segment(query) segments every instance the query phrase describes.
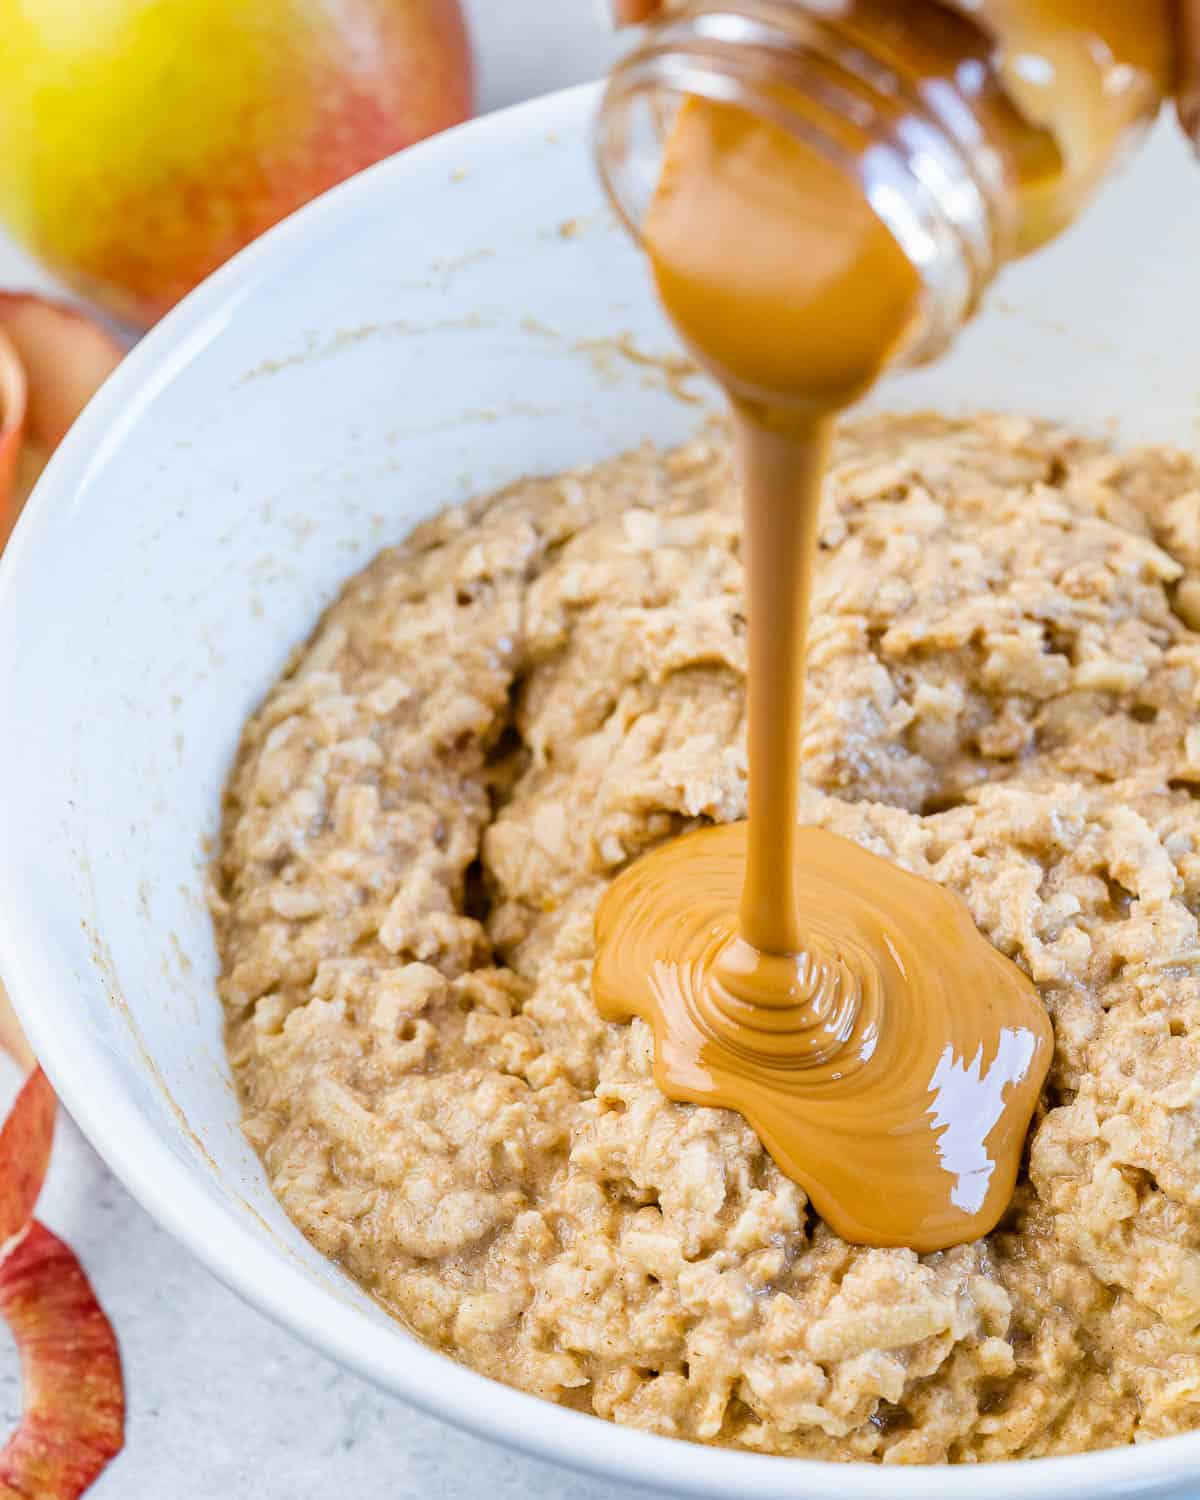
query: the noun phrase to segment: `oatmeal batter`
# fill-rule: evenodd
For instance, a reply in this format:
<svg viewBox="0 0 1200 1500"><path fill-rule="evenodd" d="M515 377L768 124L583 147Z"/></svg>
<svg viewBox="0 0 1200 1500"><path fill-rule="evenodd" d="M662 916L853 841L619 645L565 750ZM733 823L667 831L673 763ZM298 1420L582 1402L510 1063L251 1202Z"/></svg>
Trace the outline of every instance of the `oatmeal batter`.
<svg viewBox="0 0 1200 1500"><path fill-rule="evenodd" d="M667 1101L654 1084L649 1029L602 1022L589 995L594 910L610 879L636 856L684 830L745 818L745 638L739 514L723 435L664 456L646 450L591 472L520 484L490 501L446 512L353 580L249 726L230 784L215 903L232 1058L251 1137L283 1206L309 1238L426 1340L502 1381L653 1432L771 1452L898 1462L995 1459L1101 1447L1200 1426L1200 633L1200 478L1189 460L1157 450L1123 456L1022 419L856 421L838 433L826 487L808 677L803 818L962 895L980 931L1031 977L1054 1024L1056 1052L1012 1208L989 1238L933 1255L849 1246L830 1232L738 1114Z"/></svg>

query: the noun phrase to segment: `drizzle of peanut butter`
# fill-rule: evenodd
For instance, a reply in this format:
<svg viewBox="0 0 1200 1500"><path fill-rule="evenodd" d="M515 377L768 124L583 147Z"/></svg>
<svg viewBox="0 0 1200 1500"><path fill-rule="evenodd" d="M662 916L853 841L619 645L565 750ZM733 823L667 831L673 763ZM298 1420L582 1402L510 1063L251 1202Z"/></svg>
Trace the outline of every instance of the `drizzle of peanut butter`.
<svg viewBox="0 0 1200 1500"><path fill-rule="evenodd" d="M979 934L959 897L823 829L799 828L795 837L797 920L804 938L794 953L769 955L750 947L735 916L747 860L747 825L734 824L687 834L634 863L609 889L598 913L594 991L603 1014L615 1020L639 1014L656 1032L656 1082L673 1099L736 1109L746 1117L783 1171L803 1186L817 1211L848 1241L935 1250L978 1236L994 1226L1011 1197L1028 1122L1037 1101L1052 1046L1049 1023L1027 979Z"/></svg>
<svg viewBox="0 0 1200 1500"><path fill-rule="evenodd" d="M670 1098L737 1109L830 1225L847 1240L932 1251L979 1237L994 1228L1011 1197L1026 1132L1052 1057L1053 1030L1031 982L978 932L960 897L845 840L798 823L805 647L822 480L834 414L868 389L904 342L920 310L920 278L853 178L794 133L734 106L688 98L679 110L644 233L662 302L694 354L722 381L732 401L744 508L748 615L749 821L690 834L645 856L614 880L598 909L593 994L607 1019L644 1018L656 1035L655 1079ZM1010 89L976 99L1005 144L1002 156L1025 198L1017 245L1027 249L1068 222L1105 152L1100 106L1106 90L1167 76L1166 52L1142 31L1166 37L1165 9L1140 19L1125 5L1063 3L1064 28L1046 27L1057 7L1028 0L970 6L994 20ZM992 42L960 17L906 29L904 7L862 0L846 8L852 25L892 20L891 44L918 76L956 78L955 59ZM1109 27L1099 52L1085 34L1091 18ZM939 35L954 57L938 59Z"/></svg>

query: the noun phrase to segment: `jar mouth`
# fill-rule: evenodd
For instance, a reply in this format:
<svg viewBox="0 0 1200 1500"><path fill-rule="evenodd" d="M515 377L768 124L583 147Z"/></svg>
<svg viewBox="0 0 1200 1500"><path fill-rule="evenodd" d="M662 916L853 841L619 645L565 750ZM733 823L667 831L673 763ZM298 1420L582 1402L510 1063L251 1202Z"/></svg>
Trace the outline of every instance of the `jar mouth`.
<svg viewBox="0 0 1200 1500"><path fill-rule="evenodd" d="M644 45L615 70L604 96L594 137L600 177L620 218L637 240L660 178L664 149L677 108L687 96L738 106L794 135L860 184L865 197L920 276L924 292L919 315L896 362L919 364L942 352L971 313L1014 236L1005 165L987 146L968 106L949 84L916 89L890 66L839 33L836 22L789 4L786 27L778 20L779 4L760 0L753 15L714 7L657 26ZM860 149L847 149L847 126Z"/></svg>

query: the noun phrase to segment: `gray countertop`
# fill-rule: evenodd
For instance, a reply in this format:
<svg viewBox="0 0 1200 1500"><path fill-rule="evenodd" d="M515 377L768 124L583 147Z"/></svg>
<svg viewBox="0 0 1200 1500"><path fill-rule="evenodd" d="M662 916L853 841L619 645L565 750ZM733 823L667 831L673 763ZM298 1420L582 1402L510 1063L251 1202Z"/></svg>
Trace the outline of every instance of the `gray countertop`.
<svg viewBox="0 0 1200 1500"><path fill-rule="evenodd" d="M331 1486L360 1500L453 1500L485 1492L489 1500L611 1500L631 1493L528 1461L476 1441L407 1408L327 1361L244 1305L204 1271L134 1203L67 1119L61 1119L40 1215L76 1249L115 1327L122 1346L129 1410L126 1449L90 1493L102 1500L298 1500ZM586 0L467 0L481 62L481 108L490 109L599 75L615 48ZM0 1331L0 1431L12 1425L20 1410L20 1377L7 1331ZM24 256L0 236L0 286L48 285Z"/></svg>

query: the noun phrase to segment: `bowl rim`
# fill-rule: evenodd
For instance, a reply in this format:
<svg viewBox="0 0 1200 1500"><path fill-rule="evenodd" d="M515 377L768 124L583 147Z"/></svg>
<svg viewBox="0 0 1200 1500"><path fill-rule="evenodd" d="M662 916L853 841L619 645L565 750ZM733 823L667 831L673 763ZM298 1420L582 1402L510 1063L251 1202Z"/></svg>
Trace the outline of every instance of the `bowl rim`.
<svg viewBox="0 0 1200 1500"><path fill-rule="evenodd" d="M969 1492L973 1500L1056 1500L1077 1488L1097 1499L1160 1492L1200 1474L1200 1432L1089 1454L965 1466L884 1467L771 1456L714 1448L623 1427L550 1403L483 1376L342 1302L269 1244L230 1206L219 1202L144 1120L99 1048L92 1048L86 1073L77 1067L69 1026L56 1024L54 997L78 983L32 918L22 919L21 867L34 851L14 846L0 858L0 966L16 1009L56 1091L84 1133L132 1196L228 1288L319 1351L436 1418L517 1451L615 1481L679 1495L785 1500L958 1500ZM72 429L35 489L0 564L0 634L14 627L24 562L109 450L136 426L148 403L182 365L201 351L258 285L355 204L402 195L406 178L434 167L460 168L466 153L498 154L539 132L578 133L592 114L600 85L584 84L477 118L367 169L290 216L232 259L179 304L130 352Z"/></svg>

